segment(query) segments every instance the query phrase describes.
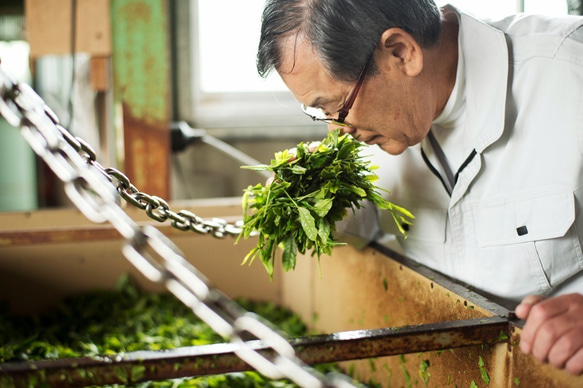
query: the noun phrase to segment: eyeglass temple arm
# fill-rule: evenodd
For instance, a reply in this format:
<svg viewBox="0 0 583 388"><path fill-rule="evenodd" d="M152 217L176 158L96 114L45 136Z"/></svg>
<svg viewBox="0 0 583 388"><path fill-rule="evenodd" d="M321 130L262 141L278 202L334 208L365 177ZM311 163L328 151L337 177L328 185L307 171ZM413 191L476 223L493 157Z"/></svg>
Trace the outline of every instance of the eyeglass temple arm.
<svg viewBox="0 0 583 388"><path fill-rule="evenodd" d="M339 112L339 116L337 121L343 122L353 105L364 80L366 72L367 72L373 57L374 51L369 57L364 67L359 75L357 83L349 98L346 103Z"/></svg>

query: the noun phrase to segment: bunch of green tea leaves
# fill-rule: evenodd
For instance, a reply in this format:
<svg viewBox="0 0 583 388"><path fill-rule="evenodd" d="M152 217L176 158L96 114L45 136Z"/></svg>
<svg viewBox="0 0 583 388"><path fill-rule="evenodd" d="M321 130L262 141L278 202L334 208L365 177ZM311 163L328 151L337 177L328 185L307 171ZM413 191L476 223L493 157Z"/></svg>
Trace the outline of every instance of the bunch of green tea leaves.
<svg viewBox="0 0 583 388"><path fill-rule="evenodd" d="M242 237L247 238L257 231L258 243L242 261L252 263L258 255L271 278L273 274L277 246L282 249L282 264L285 272L295 268L297 254L312 250L312 255L317 255L318 261L322 254L330 255L334 246L345 244L334 241L335 223L343 219L347 214L347 209L355 210L363 200L369 200L380 209L389 211L401 232L406 236L402 224L410 224L414 217L409 211L385 200L379 193L379 189L372 183L379 178L371 171L375 168L361 156L361 148L367 146L348 135L342 135L338 129L330 132L315 150L311 151L309 143L301 143L297 145L295 153L285 150L276 154L270 165L244 166L243 168L258 171L271 171L274 175L271 184L250 186L245 190L242 200L244 216Z"/></svg>

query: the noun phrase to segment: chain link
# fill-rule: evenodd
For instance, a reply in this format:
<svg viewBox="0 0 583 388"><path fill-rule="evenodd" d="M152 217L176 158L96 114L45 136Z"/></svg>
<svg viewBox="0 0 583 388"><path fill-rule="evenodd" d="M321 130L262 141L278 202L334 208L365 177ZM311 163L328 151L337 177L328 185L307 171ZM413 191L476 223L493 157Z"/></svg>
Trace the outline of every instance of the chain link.
<svg viewBox="0 0 583 388"><path fill-rule="evenodd" d="M239 357L265 376L278 379L286 377L304 387L355 387L345 375L322 375L303 363L287 340L259 317L246 311L230 298L211 286L207 278L188 262L177 246L157 229L151 226L140 227L121 207L118 200L120 196L133 205L143 210L152 218L160 222L170 220L175 228L221 237L239 235L241 231L240 224L231 225L224 220L216 218L205 220L186 210L173 213L165 199L140 192L122 172L112 168L105 168L97 162L94 150L81 139L74 136L60 125L57 117L28 85L15 83L0 67L0 113L11 125L21 128L22 135L32 148L47 164L64 183L66 194L84 215L95 223L109 222L126 240L122 250L127 259L151 281L162 284L216 332L238 346L236 352ZM257 351L248 337L259 340L273 351L273 356L267 356Z"/></svg>

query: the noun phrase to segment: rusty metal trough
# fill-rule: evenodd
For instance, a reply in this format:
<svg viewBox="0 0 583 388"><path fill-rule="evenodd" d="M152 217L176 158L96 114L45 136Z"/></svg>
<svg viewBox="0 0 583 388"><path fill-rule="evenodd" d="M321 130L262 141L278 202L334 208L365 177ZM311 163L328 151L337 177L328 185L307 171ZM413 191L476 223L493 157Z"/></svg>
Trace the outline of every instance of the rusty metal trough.
<svg viewBox="0 0 583 388"><path fill-rule="evenodd" d="M290 308L302 316L321 335L289 340L300 358L310 364L336 361L362 381L375 381L385 387L417 386L446 387L486 387L583 387L583 377L574 377L521 353L518 347L522 322L515 319L506 308L380 245L358 250L348 247L336 248L332 257L322 257L320 264L312 256L300 257L295 272L276 272L272 283L261 265L241 266L241 260L254 244L253 239L234 245L233 238L221 239L174 230L167 225L156 225L181 248L189 261L210 278L214 285L230 296L272 301ZM142 277L120 253L121 240L111 227L91 224L77 210L62 209L23 213L0 213L0 300L8 301L16 313L28 314L46 308L65 296L88 290L112 288L121 274L130 272L146 290L162 291ZM24 386L36 376L54 387L81 386L99 382L105 384L120 383L119 368L129 373L135 365L146 366L136 381L152 380L249 370L248 366L235 356L232 344L218 344L155 352L136 352L113 357L55 360L0 364L0 378L9 377L19 386ZM232 220L240 217L239 198L190 201L172 206L187 209L202 217L220 217ZM131 217L143 224L153 223L137 210L127 208ZM251 346L261 349L264 345L256 340Z"/></svg>

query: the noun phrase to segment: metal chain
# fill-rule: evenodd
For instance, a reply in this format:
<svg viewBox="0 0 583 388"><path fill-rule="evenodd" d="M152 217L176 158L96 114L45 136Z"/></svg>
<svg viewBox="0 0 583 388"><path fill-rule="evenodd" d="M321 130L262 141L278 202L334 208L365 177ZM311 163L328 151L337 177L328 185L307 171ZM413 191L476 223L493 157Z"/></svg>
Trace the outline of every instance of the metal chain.
<svg viewBox="0 0 583 388"><path fill-rule="evenodd" d="M343 375L332 374L324 376L314 370L301 361L288 341L260 317L245 310L217 289L211 287L208 279L186 260L178 247L157 229L151 226L140 227L118 204L120 195L135 206L145 210L149 216L159 221L170 219L175 227L220 237L240 234L240 228L219 219L205 220L187 211L172 212L167 203L161 198L139 192L121 172L112 168L103 168L96 160L96 155L92 148L82 140L72 135L60 125L57 117L28 85L15 83L0 67L0 113L13 127L20 127L23 136L37 155L42 158L64 183L66 194L82 213L94 223L110 222L126 240L122 250L127 259L150 280L162 284L216 332L238 346L236 352L239 357L265 376L275 379L288 378L303 387L355 387L349 378ZM258 339L273 351L273 356L267 356L255 350L249 339Z"/></svg>
<svg viewBox="0 0 583 388"><path fill-rule="evenodd" d="M128 177L120 171L112 167L104 168L97 160L96 152L83 140L74 136L59 124L57 116L49 109L41 98L27 85L20 85L15 89L7 92L7 97L14 101L2 101L0 108L0 113L14 126L23 126L23 135L37 154L47 160L47 164L52 168L60 179L64 181L69 181L70 175L76 172L77 163L81 162L77 155L81 155L87 164L92 165L112 182L122 198L128 203L144 211L151 218L159 222L170 220L173 227L182 231L192 231L202 234L211 234L218 239L227 236L237 236L242 233L242 221L238 221L234 224L229 224L225 219L215 218L206 220L186 210L173 211L165 200L159 197L141 192L133 185ZM27 101L21 101L23 111L27 113L26 117L22 117L22 124L16 100L18 96L22 95L33 96ZM53 153L59 146L58 142L64 139L70 147ZM41 127L35 130L29 128L31 122L38 122ZM36 135L36 131L43 131L41 136ZM45 144L51 152L46 153ZM71 158L68 162L61 158Z"/></svg>
<svg viewBox="0 0 583 388"><path fill-rule="evenodd" d="M171 210L169 204L162 198L141 192L133 185L127 176L115 168L109 167L105 169L99 166L114 184L121 197L128 203L140 209L144 210L149 217L159 222L163 222L170 220L173 227L182 231L193 231L202 234L211 234L215 237L220 238L227 236L236 236L242 233L242 221L238 221L234 224L230 224L223 219L218 218L204 219L184 209L177 212ZM100 165L93 157L88 157L88 162L93 164ZM89 145L82 143L83 151Z"/></svg>

